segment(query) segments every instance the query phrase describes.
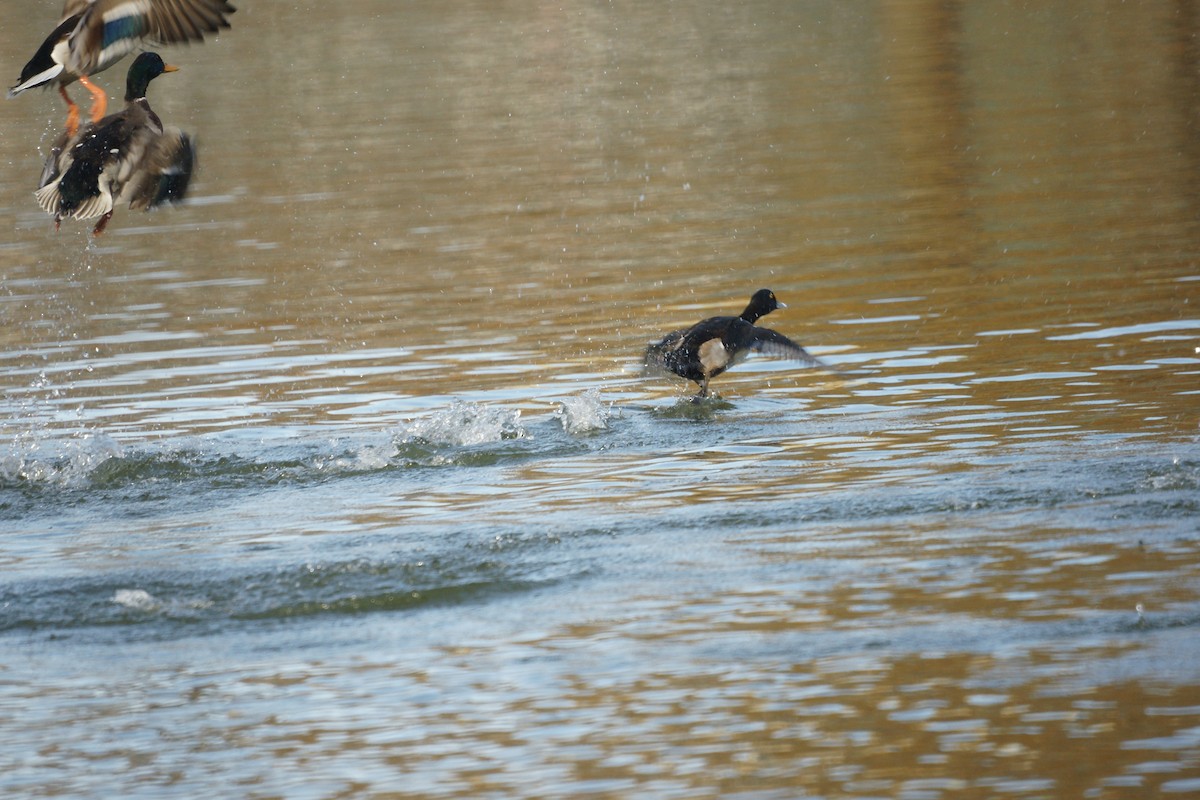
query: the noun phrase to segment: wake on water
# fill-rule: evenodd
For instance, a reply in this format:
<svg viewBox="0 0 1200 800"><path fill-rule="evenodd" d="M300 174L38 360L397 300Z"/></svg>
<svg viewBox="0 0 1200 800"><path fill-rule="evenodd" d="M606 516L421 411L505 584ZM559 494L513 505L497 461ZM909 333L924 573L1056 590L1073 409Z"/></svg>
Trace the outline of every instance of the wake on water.
<svg viewBox="0 0 1200 800"><path fill-rule="evenodd" d="M523 419L522 410L454 399L449 406L383 431L368 431L339 437L317 434L296 436L294 427L284 431L235 429L203 436L182 437L135 443L122 442L102 432L84 431L65 437L37 427L19 432L0 453L0 490L85 490L91 488L110 488L146 481L182 481L205 478L219 484L271 483L412 466L438 466L457 463L470 451L492 445L554 436L534 419ZM561 399L547 420L556 420L570 437L607 430L615 411L596 388Z"/></svg>

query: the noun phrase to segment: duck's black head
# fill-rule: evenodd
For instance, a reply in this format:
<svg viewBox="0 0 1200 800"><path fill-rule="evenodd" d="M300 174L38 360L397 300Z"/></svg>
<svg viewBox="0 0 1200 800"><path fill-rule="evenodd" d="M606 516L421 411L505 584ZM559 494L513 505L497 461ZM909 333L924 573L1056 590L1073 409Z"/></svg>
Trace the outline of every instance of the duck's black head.
<svg viewBox="0 0 1200 800"><path fill-rule="evenodd" d="M137 57L131 65L127 74L127 90L125 100L130 101L145 97L148 85L150 81L166 72L176 71L178 67L166 64L156 52L144 52Z"/></svg>
<svg viewBox="0 0 1200 800"><path fill-rule="evenodd" d="M745 310L741 313L741 318L751 323L774 310L787 307L784 303L779 302L772 291L768 289L760 289L752 296Z"/></svg>

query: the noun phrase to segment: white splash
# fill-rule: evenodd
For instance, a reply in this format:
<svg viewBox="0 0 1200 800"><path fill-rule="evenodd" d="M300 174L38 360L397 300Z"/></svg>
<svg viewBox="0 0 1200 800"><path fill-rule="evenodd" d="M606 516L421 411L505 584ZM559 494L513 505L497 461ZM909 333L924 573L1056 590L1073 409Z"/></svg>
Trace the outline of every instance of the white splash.
<svg viewBox="0 0 1200 800"><path fill-rule="evenodd" d="M72 487L82 485L96 468L110 458L119 457L123 454L121 446L113 439L103 434L87 433L65 440L53 439L42 441L35 432L17 435L11 449L0 452L0 481Z"/></svg>
<svg viewBox="0 0 1200 800"><path fill-rule="evenodd" d="M559 401L559 408L553 413L561 422L565 431L574 435L582 434L606 429L613 415L612 404L605 404L602 400L598 389L593 388L585 391L581 395L564 398Z"/></svg>
<svg viewBox="0 0 1200 800"><path fill-rule="evenodd" d="M440 445L466 446L526 437L527 432L520 422L520 411L498 408L455 400L449 407L406 425L401 437L402 441L418 441Z"/></svg>
<svg viewBox="0 0 1200 800"><path fill-rule="evenodd" d="M383 469L390 466L392 457L396 454L396 446L394 442L384 444L364 444L344 454L317 457L312 464L318 472L342 473L349 472L362 472Z"/></svg>
<svg viewBox="0 0 1200 800"><path fill-rule="evenodd" d="M158 601L146 591L138 589L120 589L115 591L111 601L117 604L133 610L144 611L153 611L159 607Z"/></svg>

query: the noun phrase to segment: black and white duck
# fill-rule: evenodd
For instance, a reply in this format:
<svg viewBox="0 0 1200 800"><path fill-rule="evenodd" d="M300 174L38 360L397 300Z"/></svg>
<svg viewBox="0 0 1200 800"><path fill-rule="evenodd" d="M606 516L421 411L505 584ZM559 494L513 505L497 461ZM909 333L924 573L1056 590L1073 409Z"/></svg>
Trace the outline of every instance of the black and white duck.
<svg viewBox="0 0 1200 800"><path fill-rule="evenodd" d="M646 366L666 370L700 385L696 399L707 397L709 381L744 359L751 353L760 353L800 361L812 366L826 366L802 347L778 332L755 324L759 319L772 311L786 307L770 289L761 289L754 293L744 311L738 316L716 316L705 319L688 328L674 331L649 347L644 355Z"/></svg>

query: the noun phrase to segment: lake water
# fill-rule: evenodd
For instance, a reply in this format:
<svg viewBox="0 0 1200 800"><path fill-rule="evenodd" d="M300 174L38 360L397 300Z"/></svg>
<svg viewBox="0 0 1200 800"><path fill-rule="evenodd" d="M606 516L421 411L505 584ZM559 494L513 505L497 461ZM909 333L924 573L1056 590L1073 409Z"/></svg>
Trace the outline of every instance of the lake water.
<svg viewBox="0 0 1200 800"><path fill-rule="evenodd" d="M1200 775L1200 3L842 3L242 3L226 35L162 52L182 69L151 84L153 108L199 138L200 168L189 204L145 215L119 209L103 238L69 219L58 232L32 199L42 156L65 116L56 94L29 93L1 105L0 125L0 497L0 795L18 797L1144 798L1197 796ZM645 343L711 313L736 313L764 285L790 306L763 320L838 368L827 372L758 357L713 381L720 400L691 404L692 384L640 371ZM30 2L0 32L11 80L53 23L57 5ZM128 60L97 79L117 99Z"/></svg>

